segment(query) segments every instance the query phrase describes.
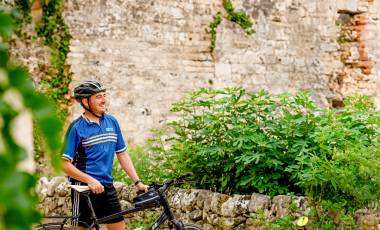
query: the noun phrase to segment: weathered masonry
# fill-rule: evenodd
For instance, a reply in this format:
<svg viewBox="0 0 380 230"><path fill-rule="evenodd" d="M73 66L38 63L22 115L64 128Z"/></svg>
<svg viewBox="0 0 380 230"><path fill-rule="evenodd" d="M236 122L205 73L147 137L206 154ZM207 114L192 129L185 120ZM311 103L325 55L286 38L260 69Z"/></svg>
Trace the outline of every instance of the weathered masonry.
<svg viewBox="0 0 380 230"><path fill-rule="evenodd" d="M342 100L348 95L359 93L374 95L378 108L380 105L380 0L232 0L235 9L245 12L254 23L255 35L246 35L240 26L228 20L223 20L216 30L216 45L214 51L210 53L210 23L219 11L224 19L228 15L222 4L222 0L106 0L97 0L89 1L69 0L64 2L65 6L63 13L71 35L70 52L66 62L72 73L72 86L85 79L94 79L101 80L109 90L111 100L109 110L118 117L129 143L141 143L148 134L148 130L174 118L169 111L169 105L186 93L200 87L220 88L225 87L242 86L249 90L266 89L275 93L305 89L311 91L316 102L322 106L342 107ZM46 47L42 47L31 40L26 44L17 41L12 47L14 56L32 72L34 78L41 78L41 72L48 57ZM78 104L72 108L74 118L81 110Z"/></svg>
<svg viewBox="0 0 380 230"><path fill-rule="evenodd" d="M87 1L69 0L66 5L64 14L72 35L71 50L68 60L73 74L73 84L91 77L103 81L109 90L111 100L110 111L120 118L121 125L127 130L126 136L130 142L140 142L147 134L147 130L173 118L169 111L169 105L185 93L199 87L211 87L216 88L236 86L242 86L250 90L267 89L275 93L305 89L313 91L314 98L321 106L341 106L343 97L356 93L375 95L378 106L380 102L380 63L380 0L340 0L336 1L324 0L236 0L232 1L236 9L246 12L254 22L256 34L249 36L236 24L224 19L217 29L216 49L210 54L210 34L206 31L214 15L219 11L225 16L222 1L210 0L196 0L174 1L163 0L125 1ZM78 105L73 109L76 116L80 110Z"/></svg>
<svg viewBox="0 0 380 230"><path fill-rule="evenodd" d="M195 223L202 226L205 230L224 229L222 230L243 229L262 229L266 221L274 220L290 215L296 218L307 215L310 209L307 197L293 197L282 195L276 196L271 199L269 196L255 193L251 195L234 195L230 196L205 190L193 189L177 189L175 188L169 191L168 198L175 215L187 223ZM70 193L66 177L55 177L50 180L44 177L39 180L37 188L37 192L40 198L40 209L44 215L70 215L71 208ZM363 209L355 211L355 220L358 229L378 229L380 217L380 213ZM133 207L133 198L136 194L136 189L132 186L127 186L120 182L115 182L114 185L118 193L123 210L129 208ZM144 211L126 215L127 226L129 221L134 219L138 220L145 217L150 214ZM296 211L292 210L291 206L296 206ZM160 213L156 209L157 215ZM314 222L310 219L310 223Z"/></svg>

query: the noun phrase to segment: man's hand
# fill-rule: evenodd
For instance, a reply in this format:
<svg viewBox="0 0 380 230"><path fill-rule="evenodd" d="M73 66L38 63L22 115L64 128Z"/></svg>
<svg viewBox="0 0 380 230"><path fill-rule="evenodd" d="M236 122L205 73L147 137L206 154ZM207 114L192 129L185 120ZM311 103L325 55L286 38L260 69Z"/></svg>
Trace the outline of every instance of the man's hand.
<svg viewBox="0 0 380 230"><path fill-rule="evenodd" d="M79 170L68 160L63 160L63 169L66 174L75 179L82 182L87 183L91 191L96 194L100 194L100 193L104 192L104 188L100 183L99 181L95 179L90 176Z"/></svg>
<svg viewBox="0 0 380 230"><path fill-rule="evenodd" d="M89 183L88 184L88 185L91 191L96 194L99 194L104 192L104 187L100 182L95 179L94 179Z"/></svg>
<svg viewBox="0 0 380 230"><path fill-rule="evenodd" d="M140 191L147 192L148 190L148 186L144 184L140 181L141 182L139 182L135 185L139 192Z"/></svg>

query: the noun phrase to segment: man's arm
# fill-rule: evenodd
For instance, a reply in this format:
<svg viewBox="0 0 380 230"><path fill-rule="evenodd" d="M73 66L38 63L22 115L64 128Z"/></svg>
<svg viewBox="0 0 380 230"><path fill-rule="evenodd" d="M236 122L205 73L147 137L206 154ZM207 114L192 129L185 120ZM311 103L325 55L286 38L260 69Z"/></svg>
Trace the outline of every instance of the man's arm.
<svg viewBox="0 0 380 230"><path fill-rule="evenodd" d="M82 182L87 183L90 189L93 193L98 194L104 192L104 187L100 184L101 183L92 177L76 168L69 160L65 159L64 158L62 163L63 167L63 171L69 176L77 180Z"/></svg>
<svg viewBox="0 0 380 230"><path fill-rule="evenodd" d="M137 188L139 190L143 191L147 191L147 186L141 182L137 174L132 161L127 152L124 152L116 154L119 162L121 166L123 169L131 179ZM136 183L137 181L137 185Z"/></svg>

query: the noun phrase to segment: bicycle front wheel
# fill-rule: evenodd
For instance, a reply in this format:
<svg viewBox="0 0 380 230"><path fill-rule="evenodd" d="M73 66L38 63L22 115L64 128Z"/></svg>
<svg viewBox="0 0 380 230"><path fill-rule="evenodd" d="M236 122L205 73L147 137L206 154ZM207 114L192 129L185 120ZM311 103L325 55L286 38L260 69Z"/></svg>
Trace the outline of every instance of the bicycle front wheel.
<svg viewBox="0 0 380 230"><path fill-rule="evenodd" d="M37 226L37 227L33 229L36 230L69 230L71 229L67 227L63 227L60 225L39 225L41 226Z"/></svg>
<svg viewBox="0 0 380 230"><path fill-rule="evenodd" d="M201 226L193 224L184 224L184 229L187 230L203 230L203 228Z"/></svg>

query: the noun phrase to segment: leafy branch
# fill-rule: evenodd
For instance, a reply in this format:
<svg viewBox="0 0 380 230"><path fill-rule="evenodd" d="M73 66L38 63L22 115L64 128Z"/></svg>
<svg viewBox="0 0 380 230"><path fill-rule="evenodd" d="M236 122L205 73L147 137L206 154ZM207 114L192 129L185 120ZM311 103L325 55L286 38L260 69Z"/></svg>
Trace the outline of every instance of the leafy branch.
<svg viewBox="0 0 380 230"><path fill-rule="evenodd" d="M49 152L53 159L53 166L58 167L59 160L59 156L52 154L59 152L61 147L61 140L59 135L62 125L56 114L56 110L54 104L44 96L37 93L27 72L21 68L13 66L9 59L8 49L6 44L0 42L0 118L1 122L0 131L0 188L0 229L30 229L32 224L39 220L40 215L36 208L38 200L33 188L36 186L36 177L30 173L20 170L17 165L27 156L26 151L18 144L13 134L16 128L17 130L23 127L15 127L14 122L21 113L27 112L31 112L38 128L39 128L48 148ZM0 30L1 42L12 34L12 21L11 16L0 10ZM8 95L11 93L20 98L21 105L16 105L14 97L11 101Z"/></svg>

